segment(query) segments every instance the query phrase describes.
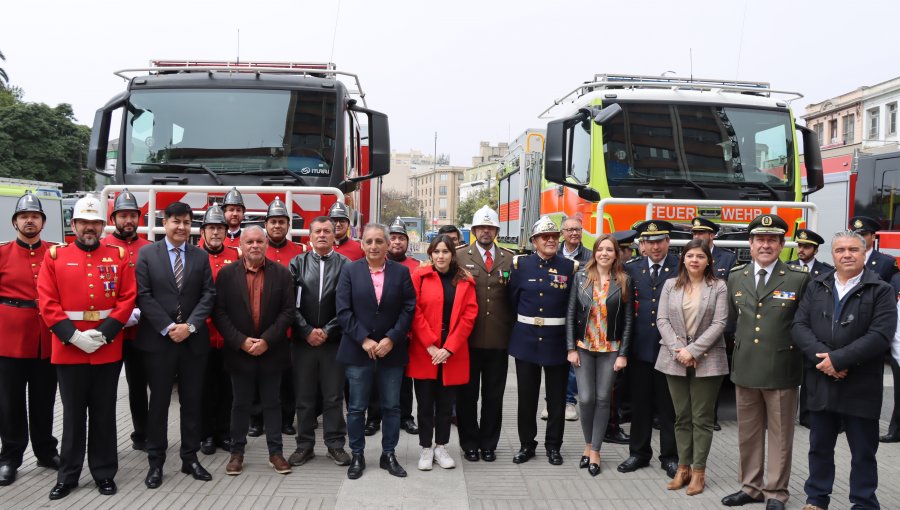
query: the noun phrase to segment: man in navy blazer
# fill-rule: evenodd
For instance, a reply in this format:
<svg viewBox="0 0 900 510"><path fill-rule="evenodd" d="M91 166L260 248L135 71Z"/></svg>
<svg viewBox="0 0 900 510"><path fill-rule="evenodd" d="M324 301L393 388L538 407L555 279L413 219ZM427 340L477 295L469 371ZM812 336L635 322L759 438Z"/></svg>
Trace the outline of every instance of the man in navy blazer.
<svg viewBox="0 0 900 510"><path fill-rule="evenodd" d="M207 482L213 478L196 459L201 439L200 420L203 381L209 346L209 333L205 322L212 312L216 292L206 251L188 243L193 211L186 203L175 202L165 208L163 225L167 236L162 240L142 248L135 271L138 291L137 303L141 311L135 347L143 352L150 390L147 451L150 468L144 484L153 490L161 485L167 446L168 413L173 385L178 380L180 407L182 472Z"/></svg>
<svg viewBox="0 0 900 510"><path fill-rule="evenodd" d="M337 317L343 332L336 359L345 366L349 392L347 430L352 456L347 478L358 479L365 468L365 415L373 384L377 384L382 410L382 454L379 465L394 476L405 477L406 473L396 460L394 451L399 440L400 420L399 396L402 379L408 359L408 334L415 310L415 293L409 271L405 266L387 259L388 237L386 226L378 224L369 224L364 227L362 242L365 258L345 265L340 276L336 293Z"/></svg>

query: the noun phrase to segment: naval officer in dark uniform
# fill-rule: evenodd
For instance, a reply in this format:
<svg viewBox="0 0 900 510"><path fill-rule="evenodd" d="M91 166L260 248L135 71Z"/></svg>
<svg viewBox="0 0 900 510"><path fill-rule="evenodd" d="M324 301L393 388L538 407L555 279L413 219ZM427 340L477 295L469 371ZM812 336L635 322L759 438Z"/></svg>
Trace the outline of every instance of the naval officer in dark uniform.
<svg viewBox="0 0 900 510"><path fill-rule="evenodd" d="M898 267L896 259L889 255L880 252L874 248L875 234L879 229L879 223L875 220L871 218L863 216L855 216L850 220L848 229L854 232L860 234L866 242L866 268L873 271L878 274L883 281L890 283L892 278L898 271Z"/></svg>
<svg viewBox="0 0 900 510"><path fill-rule="evenodd" d="M730 250L714 246L714 240L720 229L719 225L705 218L700 217L696 217L692 219L691 230L693 239L702 239L710 250L712 255L713 263L713 273L715 277L727 281L730 270L735 264L736 260L736 256L734 252Z"/></svg>
<svg viewBox="0 0 900 510"><path fill-rule="evenodd" d="M620 472L626 473L648 466L652 455L651 441L653 415L658 416L660 427L660 465L670 478L674 477L678 462L674 431L674 410L665 375L655 370L654 366L660 349L660 334L656 324L658 304L665 280L677 277L679 261L677 256L668 256L669 234L674 227L667 221L649 220L634 226L638 233L645 256L633 258L625 263L626 271L633 282L636 313L633 328L631 352L628 369L632 411L631 432L629 446L629 457L616 468Z"/></svg>
<svg viewBox="0 0 900 510"><path fill-rule="evenodd" d="M568 371L567 353L564 327L570 288L578 263L557 253L560 230L549 217L543 216L532 228L531 241L535 249L534 254L515 256L509 278L509 298L517 316L512 330L508 353L515 358L518 388L518 431L521 447L512 460L517 464L526 462L535 455L537 428L536 419L542 368L545 375L545 386L548 417L545 439L546 454L551 465L559 465L564 462L560 452L564 428L565 397Z"/></svg>

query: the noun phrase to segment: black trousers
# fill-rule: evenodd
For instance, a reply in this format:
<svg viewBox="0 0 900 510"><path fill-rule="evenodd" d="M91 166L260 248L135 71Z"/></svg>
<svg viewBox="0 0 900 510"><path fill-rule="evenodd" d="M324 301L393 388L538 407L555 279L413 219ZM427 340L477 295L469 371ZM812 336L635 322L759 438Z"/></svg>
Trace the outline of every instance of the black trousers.
<svg viewBox="0 0 900 510"><path fill-rule="evenodd" d="M147 425L149 404L148 393L148 384L145 363L143 359L143 352L134 346L134 340L125 340L123 345L124 368L129 391L129 404L133 427L131 438L138 441L147 441Z"/></svg>
<svg viewBox="0 0 900 510"><path fill-rule="evenodd" d="M190 351L187 345L182 343L177 345L173 352L163 353L142 352L146 365L150 392L148 422L148 460L150 466L162 468L165 461L167 445L168 414L173 387L177 379L180 407L180 434L181 438L180 457L185 462L197 461L197 452L202 439L201 426L203 381L208 357L206 353L198 355Z"/></svg>
<svg viewBox="0 0 900 510"><path fill-rule="evenodd" d="M282 372L269 370L257 363L253 370L245 372L231 373L233 392L233 404L231 418L231 431L234 444L230 453L244 453L251 411L255 400L260 401L269 455L282 454L282 419L281 414L280 391Z"/></svg>
<svg viewBox="0 0 900 510"><path fill-rule="evenodd" d="M56 365L60 394L63 407L63 434L60 454L61 464L57 477L57 483L74 484L78 482L87 452L89 470L95 481L114 478L118 469L116 419L116 401L117 385L122 366L121 362L95 365L82 364L68 365Z"/></svg>
<svg viewBox="0 0 900 510"><path fill-rule="evenodd" d="M894 404L888 429L888 434L900 436L900 366L894 358L889 355L890 360L889 361L891 369L893 381L893 400Z"/></svg>
<svg viewBox="0 0 900 510"><path fill-rule="evenodd" d="M201 438L213 438L216 442L231 438L230 429L232 402L232 383L231 378L224 368L223 350L214 348L209 350L205 374L202 401L201 432Z"/></svg>
<svg viewBox="0 0 900 510"><path fill-rule="evenodd" d="M628 369L630 373L632 412L630 443L630 455L648 460L652 457L651 438L654 413L658 418L660 426L660 462L678 459L674 431L674 409L665 375L655 370L653 363L634 360L629 362Z"/></svg>
<svg viewBox="0 0 900 510"><path fill-rule="evenodd" d="M297 430L297 449L312 449L315 443L315 427L318 414L317 401L320 394L322 399L323 431L324 442L328 448L344 448L346 441L347 429L342 407L345 382L345 370L336 360L339 343L335 342L327 342L317 347L311 346L305 340L292 343L293 371L296 398Z"/></svg>
<svg viewBox="0 0 900 510"><path fill-rule="evenodd" d="M420 444L423 448L432 447L432 438L437 445L446 445L449 441L453 407L456 402L457 386L445 386L442 381L442 367L439 366L436 380L415 379L414 384L415 393L418 404L419 436Z"/></svg>
<svg viewBox="0 0 900 510"><path fill-rule="evenodd" d="M851 464L849 486L849 499L854 509L876 509L880 508L876 494L878 483L878 475L876 454L879 446L878 428L878 419L868 419L825 411L810 411L809 416L810 425L809 476L804 487L808 503L823 508L828 508L835 478L834 452L837 438L844 428L851 455Z"/></svg>
<svg viewBox="0 0 900 510"><path fill-rule="evenodd" d="M548 417L544 444L547 450L557 450L561 447L564 429L565 399L568 377L569 364L549 366L544 366L516 359L516 364L518 391L518 414L517 421L519 438L521 447L535 449L538 444L536 440L537 432L537 412L541 380L542 369L545 377L545 395L548 412Z"/></svg>
<svg viewBox="0 0 900 510"><path fill-rule="evenodd" d="M402 422L413 418L412 412L413 394L413 380L409 377L404 376L401 383L400 400L400 418ZM371 389L370 403L367 412L366 423L372 422L381 423L382 416L380 400L378 394L378 388L376 384Z"/></svg>
<svg viewBox="0 0 900 510"><path fill-rule="evenodd" d="M457 429L461 448L465 451L480 449L494 451L499 443L502 423L502 410L508 370L508 352L504 349L489 349L471 348L470 353L470 376L469 383L459 387L456 406L458 423ZM481 399L480 423L478 409L479 394Z"/></svg>
<svg viewBox="0 0 900 510"><path fill-rule="evenodd" d="M610 402L610 409L609 420L607 426L607 434L616 433L621 427L621 420L619 412L620 407L623 402L623 397L626 393L627 377L623 371L618 371L614 376L613 385L613 389Z"/></svg>
<svg viewBox="0 0 900 510"><path fill-rule="evenodd" d="M56 370L49 360L0 357L0 440L2 444L0 451L0 465L8 465L17 469L22 463L24 454L29 441L29 430L35 456L39 459L49 459L56 455L58 441L52 434L54 408L57 384Z"/></svg>

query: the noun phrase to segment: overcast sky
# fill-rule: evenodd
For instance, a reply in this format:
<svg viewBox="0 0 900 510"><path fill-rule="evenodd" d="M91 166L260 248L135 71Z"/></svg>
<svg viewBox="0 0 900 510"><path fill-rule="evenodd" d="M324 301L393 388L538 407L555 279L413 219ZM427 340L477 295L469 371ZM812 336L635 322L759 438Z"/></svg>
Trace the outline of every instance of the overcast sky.
<svg viewBox="0 0 900 510"><path fill-rule="evenodd" d="M694 77L769 81L775 88L802 92L806 97L792 103L799 117L807 104L900 75L900 45L897 40L900 1L699 0L565 1L456 0L449 2L422 0L239 1L157 0L151 1L20 1L5 7L0 23L0 49L6 56L5 68L13 85L23 87L26 101L72 104L79 122L91 125L94 111L126 86L112 71L145 66L154 58L235 59L240 29L240 60L334 61L339 68L359 74L370 107L389 114L393 150L433 152L435 131L438 135L437 152L450 154L452 164L469 165L480 141L507 142L529 127L547 127L536 116L556 99L600 72L656 75L671 70L680 75L690 75L692 48Z"/></svg>

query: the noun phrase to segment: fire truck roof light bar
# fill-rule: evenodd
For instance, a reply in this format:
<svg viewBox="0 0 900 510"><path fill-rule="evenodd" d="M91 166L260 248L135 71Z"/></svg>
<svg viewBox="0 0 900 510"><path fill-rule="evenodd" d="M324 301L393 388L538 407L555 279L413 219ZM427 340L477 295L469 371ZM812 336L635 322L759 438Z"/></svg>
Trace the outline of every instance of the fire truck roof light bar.
<svg viewBox="0 0 900 510"><path fill-rule="evenodd" d="M349 93L359 97L362 101L364 107L368 107L365 99L366 95L362 87L357 74L344 71L339 71L333 63L260 62L230 62L164 61L158 60L150 62L153 67L141 68L131 68L115 71L113 74L127 81L142 73L158 74L162 72L197 73L203 72L210 73L220 72L231 73L282 74L304 76L327 75L335 79L339 76L346 76L354 81L357 90L348 89Z"/></svg>
<svg viewBox="0 0 900 510"><path fill-rule="evenodd" d="M233 186L188 186L148 185L109 185L104 187L100 194L101 214L104 218L108 217L108 200L115 194L126 188L133 193L148 193L147 209L149 218L155 218L160 211L156 206L156 194L162 192L195 193L219 193L224 194L231 190ZM236 186L241 193L253 194L260 193L276 193L283 194L288 215L292 215L294 203L293 196L310 194L321 195L333 195L341 202L345 202L345 195L340 189L332 187L286 186L281 187L267 186ZM165 234L165 227L156 227L143 226L136 229L139 234L146 233L149 241L155 241L157 234ZM309 235L309 228L304 229L291 229L288 235ZM108 226L103 230L108 233L114 232L115 226ZM199 235L199 228L193 227L190 235Z"/></svg>
<svg viewBox="0 0 900 510"><path fill-rule="evenodd" d="M788 102L805 97L801 93L793 91L774 90L770 88L770 84L765 82L746 82L740 81L674 77L661 77L601 74L595 76L594 80L583 84L553 102L553 104L541 113L538 117L543 119L552 117L547 114L562 103L573 102L579 97L596 90L637 89L666 89L674 91L683 91L687 90L717 93L751 93L758 94L764 97L769 97L773 94L789 96Z"/></svg>

